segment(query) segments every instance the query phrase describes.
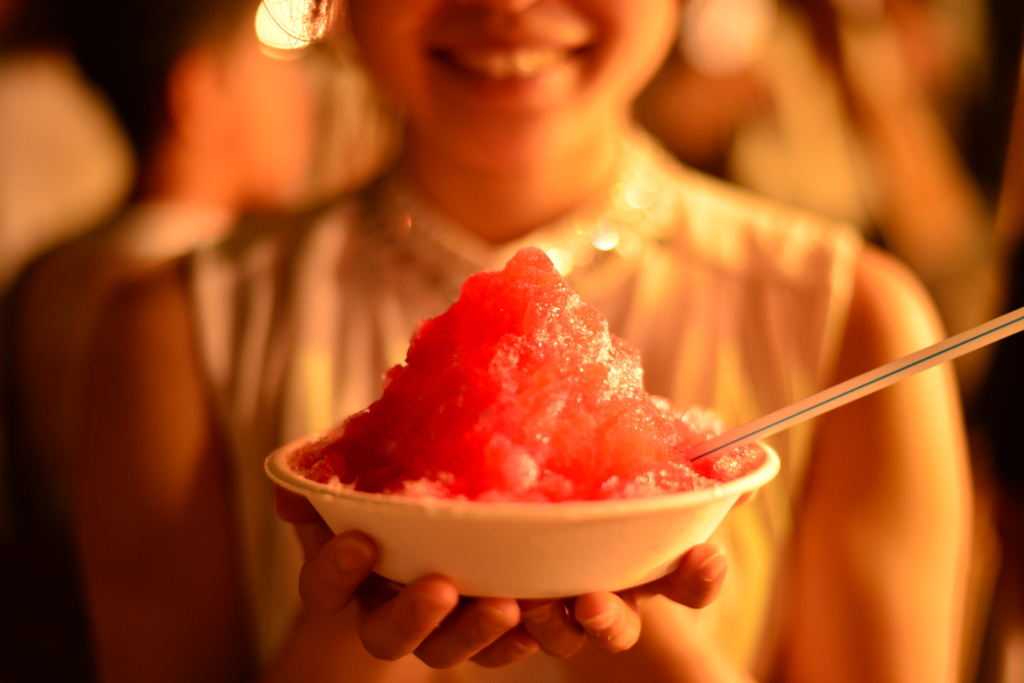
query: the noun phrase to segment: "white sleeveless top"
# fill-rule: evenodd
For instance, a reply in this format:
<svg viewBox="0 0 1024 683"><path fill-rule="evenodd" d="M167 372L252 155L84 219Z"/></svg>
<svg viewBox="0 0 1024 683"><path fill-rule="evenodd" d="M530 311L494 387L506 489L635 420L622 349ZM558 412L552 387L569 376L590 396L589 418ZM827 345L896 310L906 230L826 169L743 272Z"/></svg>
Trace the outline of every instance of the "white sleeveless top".
<svg viewBox="0 0 1024 683"><path fill-rule="evenodd" d="M605 202L511 244L492 246L430 210L398 175L390 175L357 196L297 220L246 226L222 243L197 252L191 260L191 284L203 360L232 451L244 572L260 657L269 660L291 626L299 602L297 589L300 554L292 530L275 517L262 459L277 445L325 429L378 398L385 369L402 362L415 322L445 311L469 273L501 267L522 245L536 244L545 250L581 296L607 315L612 329L642 351L647 389L683 408L697 403L717 410L729 425L740 424L813 393L827 384L843 332L860 240L852 230L760 200L679 166L644 139L626 142L622 175ZM783 461L781 474L753 501L732 511L712 539L727 546L731 571L716 603L691 615L738 665L762 670L772 658L772 604L779 587L779 569L809 457L813 425L806 424L770 439ZM523 664L496 671L473 667L474 680L559 680L556 659L535 656Z"/></svg>

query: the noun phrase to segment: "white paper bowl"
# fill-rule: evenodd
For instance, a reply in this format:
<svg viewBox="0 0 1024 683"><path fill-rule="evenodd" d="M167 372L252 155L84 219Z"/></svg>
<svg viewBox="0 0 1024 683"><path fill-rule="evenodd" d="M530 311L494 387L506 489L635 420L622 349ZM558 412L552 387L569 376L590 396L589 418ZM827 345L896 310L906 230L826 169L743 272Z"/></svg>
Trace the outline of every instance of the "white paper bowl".
<svg viewBox="0 0 1024 683"><path fill-rule="evenodd" d="M290 455L310 441L306 438L280 448L266 459L266 472L275 483L308 499L335 533L356 529L375 539L380 553L374 572L402 584L427 574L441 574L452 580L462 595L522 598L555 598L573 596L595 591L615 591L646 583L672 572L685 550L707 539L741 494L766 484L779 470L779 457L765 445L766 460L755 472L709 489L644 498L553 503L488 503L418 498L343 490L303 478L290 468Z"/></svg>

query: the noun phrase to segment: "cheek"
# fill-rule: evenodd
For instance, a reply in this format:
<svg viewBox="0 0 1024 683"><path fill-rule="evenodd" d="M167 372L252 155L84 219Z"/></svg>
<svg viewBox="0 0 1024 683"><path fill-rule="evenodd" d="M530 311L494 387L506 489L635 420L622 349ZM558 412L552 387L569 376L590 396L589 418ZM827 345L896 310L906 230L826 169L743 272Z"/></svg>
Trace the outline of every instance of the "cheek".
<svg viewBox="0 0 1024 683"><path fill-rule="evenodd" d="M426 56L423 49L424 33L435 11L438 0L353 0L349 6L348 21L363 64L377 87L400 107L407 107L410 103L423 97L426 84Z"/></svg>
<svg viewBox="0 0 1024 683"><path fill-rule="evenodd" d="M608 38L605 60L612 77L630 100L640 91L661 65L675 39L680 3L676 0L638 0L629 3L617 2L613 0L598 0L594 4Z"/></svg>

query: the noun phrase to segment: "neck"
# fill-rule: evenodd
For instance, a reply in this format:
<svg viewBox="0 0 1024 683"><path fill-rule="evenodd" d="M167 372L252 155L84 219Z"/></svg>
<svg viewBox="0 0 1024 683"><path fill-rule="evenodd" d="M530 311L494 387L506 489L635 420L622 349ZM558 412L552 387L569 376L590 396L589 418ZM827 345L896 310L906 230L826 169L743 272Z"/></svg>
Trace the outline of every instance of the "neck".
<svg viewBox="0 0 1024 683"><path fill-rule="evenodd" d="M608 188L616 176L619 156L619 146L625 132L621 127L595 141L533 158L511 168L481 169L410 137L403 160L405 168L428 199L442 211L470 231L493 243L502 243L524 235L571 212Z"/></svg>

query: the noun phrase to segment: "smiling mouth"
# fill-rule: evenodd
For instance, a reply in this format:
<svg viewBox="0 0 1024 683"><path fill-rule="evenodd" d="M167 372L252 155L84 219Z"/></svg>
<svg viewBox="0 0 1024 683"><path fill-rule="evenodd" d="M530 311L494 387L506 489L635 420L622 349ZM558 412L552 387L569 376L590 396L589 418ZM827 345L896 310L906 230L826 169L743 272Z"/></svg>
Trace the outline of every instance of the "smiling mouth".
<svg viewBox="0 0 1024 683"><path fill-rule="evenodd" d="M568 50L562 47L540 46L519 46L515 47L496 47L484 49L454 50L438 50L434 53L436 57L445 63L463 72L476 76L499 81L521 80L533 77L552 67L566 63L576 57L584 48Z"/></svg>

